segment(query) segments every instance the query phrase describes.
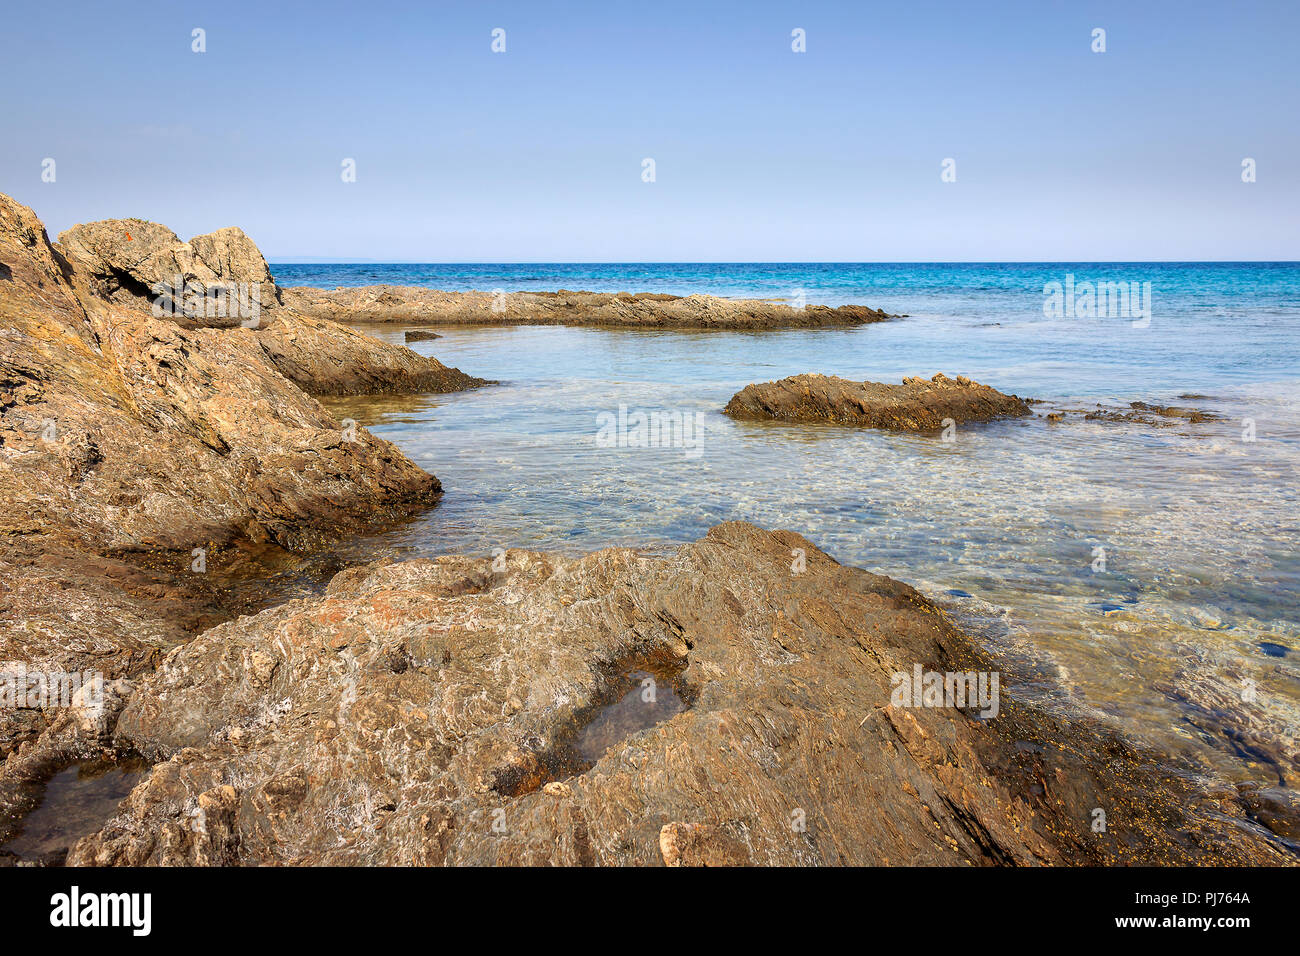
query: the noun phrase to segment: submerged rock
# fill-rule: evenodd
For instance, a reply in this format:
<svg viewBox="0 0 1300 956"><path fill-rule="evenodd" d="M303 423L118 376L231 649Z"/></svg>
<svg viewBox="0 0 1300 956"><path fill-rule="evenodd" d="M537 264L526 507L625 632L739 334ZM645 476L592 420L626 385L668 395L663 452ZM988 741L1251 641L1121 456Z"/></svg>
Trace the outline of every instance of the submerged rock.
<svg viewBox="0 0 1300 956"><path fill-rule="evenodd" d="M490 293L484 292L448 292L423 288L384 285L340 288L331 291L309 287L293 287L284 290L285 301L301 313L341 322L423 322L444 324L517 325L521 324L709 329L755 329L797 327L854 326L898 317L862 305L795 307L778 301L729 299L706 295L677 296L649 293L599 293L580 291Z"/></svg>
<svg viewBox="0 0 1300 956"><path fill-rule="evenodd" d="M943 428L946 418L956 423L985 422L1000 418L1030 415L1029 405L1019 397L1003 393L962 376L952 379L937 373L930 381L917 377L904 378L902 385L852 381L818 374L803 374L773 382L749 385L732 397L723 412L739 420L772 420L803 423L828 423L910 431L931 431Z"/></svg>
<svg viewBox="0 0 1300 956"><path fill-rule="evenodd" d="M1126 422L1154 425L1173 425L1176 419L1195 424L1219 419L1218 415L1198 409L1175 406L1163 406L1139 401L1129 402L1128 410L1119 410L1100 406L1084 415L1085 421Z"/></svg>
<svg viewBox="0 0 1300 956"><path fill-rule="evenodd" d="M443 336L431 330L407 330L404 334L404 339L406 343L435 340Z"/></svg>
<svg viewBox="0 0 1300 956"><path fill-rule="evenodd" d="M1178 779L1159 779L1142 754L1081 724L1067 725L1022 706L1008 679L995 706L911 706L896 690L917 671L989 675L991 663L920 594L896 581L839 565L800 536L732 522L663 559L614 548L573 560L529 552L507 551L503 572L488 559L446 557L352 569L338 574L325 594L220 625L178 649L136 687L117 722L113 741L156 762L113 819L70 851L71 864L987 864L998 863L1280 861L1282 852L1210 811ZM594 760L574 761L572 745L614 700L626 702L629 674L633 676L642 704L654 707L668 684L682 706L658 721L622 721ZM1107 828L1094 833L1097 807L1105 810ZM792 573L791 554L807 556Z"/></svg>

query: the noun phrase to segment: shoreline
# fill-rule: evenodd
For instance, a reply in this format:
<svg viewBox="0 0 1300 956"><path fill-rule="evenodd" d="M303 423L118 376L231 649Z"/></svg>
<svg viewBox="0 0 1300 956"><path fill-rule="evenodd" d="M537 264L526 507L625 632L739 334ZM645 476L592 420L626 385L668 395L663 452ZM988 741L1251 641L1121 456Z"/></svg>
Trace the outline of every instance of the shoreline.
<svg viewBox="0 0 1300 956"><path fill-rule="evenodd" d="M798 534L730 522L658 559L609 548L574 558L510 549L493 559L454 555L331 569L330 543L439 504L443 485L394 445L337 419L312 396L450 392L493 384L336 324L272 282L258 249L237 229L181 241L166 228L130 219L78 226L51 243L32 211L0 195L1 318L0 486L12 506L0 531L6 617L25 623L0 634L0 657L63 672L99 665L105 680L100 704L0 712L0 841L14 834L56 773L96 756L143 753L152 764L119 813L71 849L74 864L548 862L927 863L1295 862L1240 798L1173 780L1156 757L1079 720L1067 725L1006 692L999 727L958 710L912 709L890 701L890 672L995 672L998 665L907 584L838 564ZM795 309L750 300L521 292L494 313L490 296L444 299L431 296L378 303L395 323L404 309L459 317L439 323L585 325L602 316L625 328L843 327L889 318L865 307ZM140 290L178 268L207 282L266 282L266 320L254 328L160 319ZM644 672L662 675L683 709L614 742L590 767L571 756L576 732L631 719L613 708ZM280 602L254 555L258 548L281 548L295 574L318 557L320 589ZM545 838L540 859L531 837L499 842L476 826L504 801ZM791 807L838 822L835 848L788 836ZM1121 810L1108 841L1090 838L1090 812L1102 795ZM340 850L333 821L363 808L393 817L360 819ZM204 807L209 827L200 834L175 822L187 806ZM859 813L865 803L887 805L897 825L882 828ZM733 795L691 788L699 774L729 781ZM804 765L808 777L783 781L762 766ZM327 307L371 314L376 304L345 296ZM656 760L658 791L629 767ZM239 554L251 573L243 580L223 563ZM301 721L281 731L282 700ZM793 552L806 558L808 578L789 567ZM284 769L312 752L311 768ZM514 635L540 633L538 649Z"/></svg>

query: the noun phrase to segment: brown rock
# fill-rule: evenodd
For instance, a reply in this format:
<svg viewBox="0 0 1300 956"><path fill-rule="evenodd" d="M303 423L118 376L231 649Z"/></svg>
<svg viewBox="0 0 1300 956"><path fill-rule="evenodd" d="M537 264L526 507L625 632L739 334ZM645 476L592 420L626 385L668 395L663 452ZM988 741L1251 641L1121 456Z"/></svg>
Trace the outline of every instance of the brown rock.
<svg viewBox="0 0 1300 956"><path fill-rule="evenodd" d="M1100 406L1084 415L1085 420L1122 423L1135 423L1162 426L1173 425L1180 421L1196 424L1220 419L1217 415L1197 409L1174 406L1162 406L1139 401L1129 403L1128 410L1107 408Z"/></svg>
<svg viewBox="0 0 1300 956"><path fill-rule="evenodd" d="M172 231L161 225L137 219L99 221L74 227L60 234L59 243L72 266L86 275L93 289L116 304L135 307L161 299L176 308L175 320L187 326L235 327L241 324L240 315L208 315L206 309L187 309L186 290L201 292L223 288L229 283L246 283L261 309L272 313L279 305L279 293L266 262L255 244L237 227L228 227L183 243Z"/></svg>
<svg viewBox="0 0 1300 956"><path fill-rule="evenodd" d="M305 319L293 329L288 316L277 317L284 335L261 344L266 330L187 328L93 293L83 275L50 245L32 211L0 196L0 257L9 275L0 284L0 489L6 503L0 533L31 534L60 529L94 548L189 548L227 541L237 535L289 544L321 536L322 526L366 519L395 505L431 502L440 490L436 480L365 429L347 429L276 370L267 353L286 366L302 362L304 378L317 378L330 392L344 388L341 378L382 388L384 376L373 371L380 353L372 350L368 368L350 373L343 365L351 355L381 343L339 326L318 337L320 322ZM361 343L340 356L334 346L355 340Z"/></svg>
<svg viewBox="0 0 1300 956"><path fill-rule="evenodd" d="M313 395L346 395L392 393L446 393L493 384L444 365L435 358L423 356L403 346L392 345L341 324L281 310L269 324L250 337L277 370Z"/></svg>
<svg viewBox="0 0 1300 956"><path fill-rule="evenodd" d="M1031 414L1027 403L1015 395L1008 395L959 375L955 381L939 373L928 381L918 377L905 377L901 385L859 382L816 374L804 374L769 383L749 385L732 397L723 411L733 418L744 420L770 420L805 423L828 423L910 431L939 430L948 418L957 423L980 422Z"/></svg>
<svg viewBox="0 0 1300 956"><path fill-rule="evenodd" d="M158 761L115 819L72 849L72 864L774 864L1281 861L1285 853L1206 808L1179 780L1158 779L1141 753L1078 722L1065 725L1021 704L1008 674L996 717L978 718L975 708L905 706L892 699L895 673L991 671L990 662L921 595L896 581L839 565L798 535L733 522L661 560L614 548L573 560L512 549L505 573L493 573L489 559L449 557L352 569L336 577L325 594L220 625L172 652L154 674L141 680L116 725L116 742ZM197 828L190 809L226 785L235 792L209 798L218 820ZM1107 832L1090 831L1095 807L1107 808ZM593 728L623 728L591 750ZM793 549L806 550L806 571L790 572ZM610 714L645 707L634 727Z"/></svg>
<svg viewBox="0 0 1300 956"><path fill-rule="evenodd" d="M745 865L748 861L747 848L739 837L724 827L711 824L687 824L675 822L666 825L660 830L659 845L664 864L669 867L692 866L734 866Z"/></svg>
<svg viewBox="0 0 1300 956"><path fill-rule="evenodd" d="M231 330L226 349L270 365L308 392L320 395L370 394L380 392L449 392L489 384L403 347L386 343L341 325L300 314L282 305L282 294L257 246L238 228L228 228L184 242L164 226L135 219L102 221L74 227L60 234L60 243L74 271L84 276L91 295L123 308L150 312L151 316L186 328L209 327ZM222 295L206 296L208 290L225 290Z"/></svg>
<svg viewBox="0 0 1300 956"><path fill-rule="evenodd" d="M284 301L303 314L340 322L397 322L478 325L549 325L723 329L853 326L897 317L859 304L837 307L811 306L801 310L779 301L728 299L703 294L683 297L660 294L599 293L580 291L491 293L481 292L447 292L416 287L372 286L325 290L308 287L283 289Z"/></svg>
<svg viewBox="0 0 1300 956"><path fill-rule="evenodd" d="M175 644L235 611L218 587L191 573L191 549L215 550L242 541L303 549L437 501L441 485L389 443L341 423L285 376L330 392L361 388L437 387L453 370L343 327L299 317L282 308L258 328L207 328L153 315L137 289L150 277L176 267L210 280L267 276L260 254L237 229L179 244L168 230L137 221L79 227L66 237L78 250L75 264L51 244L33 211L0 194L0 500L0 660L23 661L34 669L70 671L91 667L114 679L147 671ZM0 709L0 757L33 738L49 725L44 712ZM169 570L148 570L139 563L144 552L166 553ZM122 251L139 243L137 260Z"/></svg>

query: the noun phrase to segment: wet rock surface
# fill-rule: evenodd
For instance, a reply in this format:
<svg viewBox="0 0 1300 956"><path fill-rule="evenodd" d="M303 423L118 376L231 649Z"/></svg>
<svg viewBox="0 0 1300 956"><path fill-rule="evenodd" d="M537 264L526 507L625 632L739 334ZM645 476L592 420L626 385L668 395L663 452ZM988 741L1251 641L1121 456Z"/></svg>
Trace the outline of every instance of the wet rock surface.
<svg viewBox="0 0 1300 956"><path fill-rule="evenodd" d="M770 420L799 423L827 423L909 431L937 431L943 427L945 418L959 424L1030 415L1030 407L1023 399L974 382L963 376L951 379L941 373L928 380L917 377L905 378L900 385L853 381L816 374L797 375L775 382L748 385L730 399L723 412L738 420Z"/></svg>
<svg viewBox="0 0 1300 956"><path fill-rule="evenodd" d="M156 672L138 681L116 722L111 742L152 760L153 768L102 830L78 842L67 858L72 864L953 864L1117 862L1285 862L1289 853L1266 829L1246 824L1246 808L1205 800L1124 743L1080 723L1066 724L1020 705L1009 677L994 718L949 706L905 707L892 698L894 673L990 671L992 664L921 595L894 580L840 566L798 535L732 522L663 559L614 548L572 560L523 551L507 551L504 572L485 559L447 557L350 569L336 576L326 593L223 624L170 652ZM643 683L657 665L680 705L661 720L614 721L595 762L568 769L555 757ZM1106 832L1094 832L1095 808L1106 810ZM791 554L804 551L807 567L793 573Z"/></svg>
<svg viewBox="0 0 1300 956"><path fill-rule="evenodd" d="M900 317L861 305L796 307L773 301L728 299L705 295L676 296L650 293L599 293L579 291L489 293L485 292L447 292L422 288L384 285L325 290L309 287L291 287L283 290L285 302L303 314L340 322L399 322L456 325L515 325L524 324L698 329L751 329L861 325Z"/></svg>
<svg viewBox="0 0 1300 956"><path fill-rule="evenodd" d="M112 817L120 803L149 768L141 758L127 754L96 756L73 764L59 771L43 786L40 805L22 819L15 836L0 849L0 864L22 862L39 865L59 865L65 860L67 852L78 839L98 830L106 820Z"/></svg>
<svg viewBox="0 0 1300 956"><path fill-rule="evenodd" d="M1106 409L1100 406L1084 414L1084 419L1089 421L1130 422L1161 426L1172 425L1182 422L1195 424L1203 422L1217 420L1219 416L1198 409L1178 406L1164 406L1138 401L1130 403L1127 410Z"/></svg>
<svg viewBox="0 0 1300 956"><path fill-rule="evenodd" d="M1076 423L1081 421L1111 424L1132 424L1162 428L1169 428L1223 420L1220 415L1198 408L1135 401L1122 406L1097 404L1091 406L1056 401L1050 402L1028 400L1029 404L1046 406L1041 415L1049 424ZM1202 398L1207 396L1190 396Z"/></svg>

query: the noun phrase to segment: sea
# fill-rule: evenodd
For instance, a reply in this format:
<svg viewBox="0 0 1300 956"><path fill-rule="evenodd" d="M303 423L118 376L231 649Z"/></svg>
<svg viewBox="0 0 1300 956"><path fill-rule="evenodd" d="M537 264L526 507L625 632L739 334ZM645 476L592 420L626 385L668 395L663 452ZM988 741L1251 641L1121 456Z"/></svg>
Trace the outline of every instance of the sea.
<svg viewBox="0 0 1300 956"><path fill-rule="evenodd" d="M1182 771L1232 785L1293 789L1300 713L1300 263L1032 263L272 264L281 286L415 285L447 290L579 290L704 294L818 304L866 303L904 318L846 329L716 332L550 327L435 327L442 337L412 348L499 385L448 395L385 396L330 400L332 409L392 441L443 482L441 504L403 525L346 545L358 560L530 548L574 555L617 544L662 553L729 519L798 531L838 561L909 582L1005 662L1002 687L1065 714L1095 718L1164 755ZM721 409L742 386L806 372L895 383L908 375L958 374L1040 402L1033 417L958 429L947 437L853 428L732 421ZM1199 423L1170 418L1157 425L1084 418L1098 407L1127 411L1131 401L1194 408L1214 417ZM609 426L639 412L683 423L676 442L611 441ZM368 333L401 343L403 325L365 325Z"/></svg>

